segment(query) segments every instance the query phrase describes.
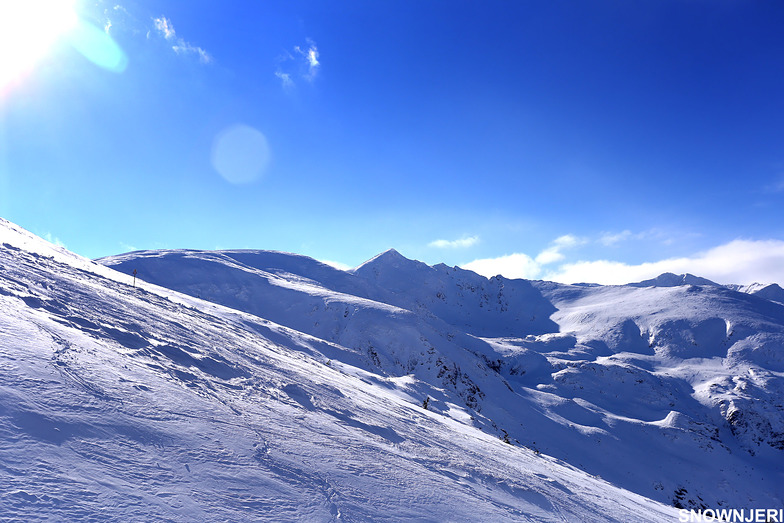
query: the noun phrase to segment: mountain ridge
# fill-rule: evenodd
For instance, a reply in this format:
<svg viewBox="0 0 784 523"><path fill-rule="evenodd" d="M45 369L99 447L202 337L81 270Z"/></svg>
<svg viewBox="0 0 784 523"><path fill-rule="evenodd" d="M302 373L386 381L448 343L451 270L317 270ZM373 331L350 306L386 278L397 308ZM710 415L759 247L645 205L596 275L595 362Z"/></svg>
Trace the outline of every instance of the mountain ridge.
<svg viewBox="0 0 784 523"><path fill-rule="evenodd" d="M750 455L777 453L781 445L782 412L775 405L775 393L759 392L760 406L732 392L731 380L749 381L737 376L757 365L776 391L781 387L779 376L765 374L784 370L780 348L784 310L779 304L696 277L666 276L658 281L667 285L583 286L479 276L474 273L444 265L428 266L389 250L348 272L365 282L365 297L409 311L404 318L397 315L397 326L379 336L372 334L374 321L339 308L329 320L336 332L328 334L299 323L296 328L367 354L370 369L392 376L414 375L419 381L446 388L447 394L434 392L434 407L456 401L472 411L475 425L574 463L579 454L591 455L589 435L597 430L606 437L617 438L602 419L610 419L628 433L616 450L632 461L635 451L629 442L643 437L654 447L664 445L646 427L686 434L690 440L680 452L683 458L713 448L723 449L721 460L737 461L734 448ZM656 499L699 507L699 499L675 501L675 491L699 489L701 498L719 503L723 499L682 481L668 487L670 499L660 496ZM602 393L604 378L617 381L618 396L627 398L627 404L607 400ZM582 459L577 466L619 481L621 476L603 471L601 463ZM510 426L510 421L528 417L548 429ZM578 427L583 420L594 420L573 439L563 427ZM656 496L659 480L637 491ZM541 403L559 406L544 408L545 416L530 408ZM634 400L640 390L646 390L646 401ZM542 443L543 434L552 441L561 440L561 445ZM590 397L578 392L587 386L594 391ZM601 381L584 381L594 375L605 376ZM704 480L720 470L713 465ZM622 316L612 312L617 306L626 312ZM648 425L626 424L634 418ZM628 384L625 376L637 376ZM519 411L511 415L508 405ZM680 465L669 462L672 471ZM386 343L388 351L377 350ZM128 271L131 265L116 268ZM264 316L271 311L255 311Z"/></svg>

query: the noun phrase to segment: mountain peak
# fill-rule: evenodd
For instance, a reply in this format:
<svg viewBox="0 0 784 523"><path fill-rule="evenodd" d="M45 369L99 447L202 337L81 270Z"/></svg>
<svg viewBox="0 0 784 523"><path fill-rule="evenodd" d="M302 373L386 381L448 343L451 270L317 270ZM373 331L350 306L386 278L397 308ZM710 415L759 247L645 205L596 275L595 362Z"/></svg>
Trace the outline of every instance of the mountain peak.
<svg viewBox="0 0 784 523"><path fill-rule="evenodd" d="M784 289L776 283L765 284L755 283L750 285L744 286L730 287L736 290L757 296L758 297L772 301L778 302L784 304Z"/></svg>
<svg viewBox="0 0 784 523"><path fill-rule="evenodd" d="M376 269L381 268L388 268L397 269L408 266L412 266L425 265L418 261L407 258L392 247L367 261L354 269L353 272L358 273L364 272L370 269L371 267Z"/></svg>
<svg viewBox="0 0 784 523"><path fill-rule="evenodd" d="M389 258L398 258L398 259L402 258L407 259L402 255L395 249L391 248L387 250L378 255L377 258L382 258L380 257Z"/></svg>
<svg viewBox="0 0 784 523"><path fill-rule="evenodd" d="M636 283L630 283L629 286L640 287L674 287L686 285L702 285L717 286L719 285L710 280L687 273L678 275L666 271L655 278L641 281Z"/></svg>

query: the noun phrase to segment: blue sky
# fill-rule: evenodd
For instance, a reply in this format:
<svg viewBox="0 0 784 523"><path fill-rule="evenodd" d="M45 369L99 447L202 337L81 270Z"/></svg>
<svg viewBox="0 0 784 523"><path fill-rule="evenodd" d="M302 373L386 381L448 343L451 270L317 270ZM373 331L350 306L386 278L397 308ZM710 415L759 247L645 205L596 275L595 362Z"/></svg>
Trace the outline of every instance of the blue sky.
<svg viewBox="0 0 784 523"><path fill-rule="evenodd" d="M0 77L0 215L89 258L150 248L254 248L290 251L353 267L389 247L424 262L466 266L490 275L615 283L647 278L665 270L696 273L723 282L784 281L784 7L781 1L702 0L453 2L433 1L75 1L79 22L66 29L42 21L55 3L38 0L37 15L12 13L15 42L5 39L0 70L10 71L9 60L26 60L25 71ZM53 34L60 35L34 57L18 52Z"/></svg>

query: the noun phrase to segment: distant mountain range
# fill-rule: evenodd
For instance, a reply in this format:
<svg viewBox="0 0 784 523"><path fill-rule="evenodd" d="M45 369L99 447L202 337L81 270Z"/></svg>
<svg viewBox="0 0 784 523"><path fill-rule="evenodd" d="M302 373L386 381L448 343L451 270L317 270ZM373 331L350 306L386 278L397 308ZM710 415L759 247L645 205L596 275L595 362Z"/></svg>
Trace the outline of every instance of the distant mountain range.
<svg viewBox="0 0 784 523"><path fill-rule="evenodd" d="M676 275L672 273L664 273L654 279L646 280L636 283L629 284L629 286L640 287L673 287L685 285L704 285L720 287L721 285L710 280L689 274ZM755 283L750 285L739 285L731 284L722 286L736 291L755 295L768 300L784 303L784 290L778 284L774 283L763 284L759 283Z"/></svg>
<svg viewBox="0 0 784 523"><path fill-rule="evenodd" d="M678 521L679 509L782 507L784 500L784 293L779 285L723 286L697 276L664 274L652 280L621 286L575 285L481 276L459 268L421 263L390 250L347 272L303 256L269 251L141 251L90 261L60 249L0 219L0 481L0 513L12 519L98 519L387 521Z"/></svg>

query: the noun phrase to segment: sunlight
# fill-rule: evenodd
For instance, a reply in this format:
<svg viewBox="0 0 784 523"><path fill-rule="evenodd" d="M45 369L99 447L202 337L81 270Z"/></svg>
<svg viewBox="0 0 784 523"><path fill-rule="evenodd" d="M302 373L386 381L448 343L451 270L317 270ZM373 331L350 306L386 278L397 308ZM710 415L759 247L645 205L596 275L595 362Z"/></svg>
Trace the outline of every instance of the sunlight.
<svg viewBox="0 0 784 523"><path fill-rule="evenodd" d="M4 92L28 73L43 56L57 39L76 25L78 19L75 11L74 0L26 0L22 1L0 1L0 93Z"/></svg>

